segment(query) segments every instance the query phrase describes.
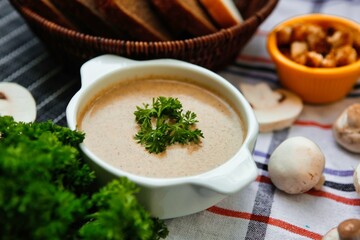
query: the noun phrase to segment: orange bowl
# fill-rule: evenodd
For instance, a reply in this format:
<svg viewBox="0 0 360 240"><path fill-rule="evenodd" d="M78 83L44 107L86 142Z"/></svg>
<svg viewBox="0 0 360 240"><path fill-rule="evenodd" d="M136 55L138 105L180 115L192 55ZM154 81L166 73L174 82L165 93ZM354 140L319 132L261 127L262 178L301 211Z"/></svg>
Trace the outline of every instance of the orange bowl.
<svg viewBox="0 0 360 240"><path fill-rule="evenodd" d="M330 68L310 67L299 64L295 62L283 54L279 49L277 43L277 38L276 34L278 30L286 26L290 26L301 23L310 23L324 25L332 25L341 26L354 29L356 31L360 34L360 25L353 21L340 17L323 14L308 14L291 18L277 25L270 33L267 40L267 50L275 64L280 82L284 87L297 94L307 103L322 104L330 103L342 99L350 92L354 85L360 77L360 62L359 55L357 61L351 64L345 66Z"/></svg>

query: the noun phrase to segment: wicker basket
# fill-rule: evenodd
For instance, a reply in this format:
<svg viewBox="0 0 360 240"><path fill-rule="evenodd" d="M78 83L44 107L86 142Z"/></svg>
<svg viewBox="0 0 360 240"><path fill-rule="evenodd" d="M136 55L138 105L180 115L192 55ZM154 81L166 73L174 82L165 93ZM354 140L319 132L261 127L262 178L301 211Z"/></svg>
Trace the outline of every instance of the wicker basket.
<svg viewBox="0 0 360 240"><path fill-rule="evenodd" d="M47 20L21 4L21 0L10 0L11 3L24 18L34 33L39 37L58 60L68 66L77 67L89 59L102 54L109 53L139 60L161 58L171 58L178 59L193 63L213 70L222 68L233 60L253 35L261 23L268 17L275 7L279 0L258 0L238 1L237 6L245 19L244 23L220 31L216 33L194 38L182 40L157 42L132 41L107 38L89 35L67 29Z"/></svg>

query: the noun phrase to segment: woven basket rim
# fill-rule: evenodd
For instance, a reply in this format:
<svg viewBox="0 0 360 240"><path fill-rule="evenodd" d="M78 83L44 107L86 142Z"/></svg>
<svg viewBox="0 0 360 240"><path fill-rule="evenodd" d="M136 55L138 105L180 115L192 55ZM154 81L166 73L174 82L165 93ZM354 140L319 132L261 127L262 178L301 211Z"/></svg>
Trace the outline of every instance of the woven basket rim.
<svg viewBox="0 0 360 240"><path fill-rule="evenodd" d="M115 44L120 44L130 45L137 44L145 46L152 45L156 45L160 47L168 45L180 45L184 44L188 42L205 42L212 39L217 39L222 37L226 35L231 35L234 33L251 24L260 25L272 11L275 7L279 0L268 0L265 5L252 15L241 23L228 28L221 29L217 32L205 35L195 37L191 38L174 40L162 41L145 41L129 40L114 38L98 36L80 32L64 27L53 22L38 14L29 8L25 6L21 5L20 0L9 0L21 13L33 19L39 23L49 28L53 31L64 34L71 37L81 39L86 39L90 41L105 42L111 42Z"/></svg>

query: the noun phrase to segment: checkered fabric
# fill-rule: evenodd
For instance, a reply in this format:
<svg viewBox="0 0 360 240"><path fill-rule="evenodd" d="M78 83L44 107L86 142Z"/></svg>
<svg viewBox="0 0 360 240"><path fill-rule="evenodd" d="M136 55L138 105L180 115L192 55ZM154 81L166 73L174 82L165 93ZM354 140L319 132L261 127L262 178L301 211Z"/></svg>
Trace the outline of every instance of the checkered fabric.
<svg viewBox="0 0 360 240"><path fill-rule="evenodd" d="M305 105L303 112L293 126L284 130L259 135L255 148L254 155L259 171L258 179L240 192L226 198L216 205L199 213L166 221L170 232L168 239L224 240L231 239L268 239L272 240L287 239L321 239L322 235L342 221L349 218L360 218L360 197L356 194L353 184L354 169L360 162L360 155L350 153L339 147L332 136L332 124L338 115L348 106L353 103L360 103L360 83L359 81L345 99L332 104L322 105ZM66 73L51 57L44 46L32 32L7 0L0 0L0 81L9 82L16 82L28 88L34 96L37 103L37 121L52 120L59 125L66 125L65 109L70 99L80 87L79 73ZM275 10L260 27L256 34L233 63L218 73L237 87L243 82L254 83L266 82L275 88L279 86L275 68L266 51L265 44L267 34L275 25L288 18L296 15L317 12L339 15L360 22L360 0L280 0ZM326 155L326 164L324 173L326 180L323 188L319 191L312 190L301 195L289 195L276 189L272 184L267 171L267 164L271 153L281 142L292 136L304 136L316 142Z"/></svg>

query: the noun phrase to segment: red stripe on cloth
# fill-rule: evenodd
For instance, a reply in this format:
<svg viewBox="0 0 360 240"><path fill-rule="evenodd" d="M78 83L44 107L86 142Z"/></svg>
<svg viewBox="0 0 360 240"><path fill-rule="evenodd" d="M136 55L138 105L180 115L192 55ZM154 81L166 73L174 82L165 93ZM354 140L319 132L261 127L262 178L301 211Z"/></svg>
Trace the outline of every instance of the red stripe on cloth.
<svg viewBox="0 0 360 240"><path fill-rule="evenodd" d="M264 216L256 215L244 212L242 212L226 209L215 206L208 208L207 210L212 213L220 215L229 217L240 218L250 220L254 220L259 222L263 222L269 224L286 230L293 233L306 237L314 239L320 239L322 236L319 234L310 231L299 227L281 220Z"/></svg>
<svg viewBox="0 0 360 240"><path fill-rule="evenodd" d="M272 184L271 179L270 178L265 176L259 175L256 179L256 181L264 183Z"/></svg>
<svg viewBox="0 0 360 240"><path fill-rule="evenodd" d="M315 196L324 197L339 202L349 205L356 206L360 206L360 199L351 199L335 195L335 194L330 193L322 191L311 190L306 193L313 196Z"/></svg>
<svg viewBox="0 0 360 240"><path fill-rule="evenodd" d="M293 123L296 125L307 126L312 126L321 128L326 129L330 129L332 128L332 124L322 124L317 122L311 121L305 121L297 120Z"/></svg>
<svg viewBox="0 0 360 240"><path fill-rule="evenodd" d="M305 193L314 196L327 198L347 205L356 206L360 206L360 199L352 199L343 197L330 193L322 191L314 190L313 189ZM266 183L268 184L272 184L271 179L268 177L259 175L256 180L258 182Z"/></svg>

